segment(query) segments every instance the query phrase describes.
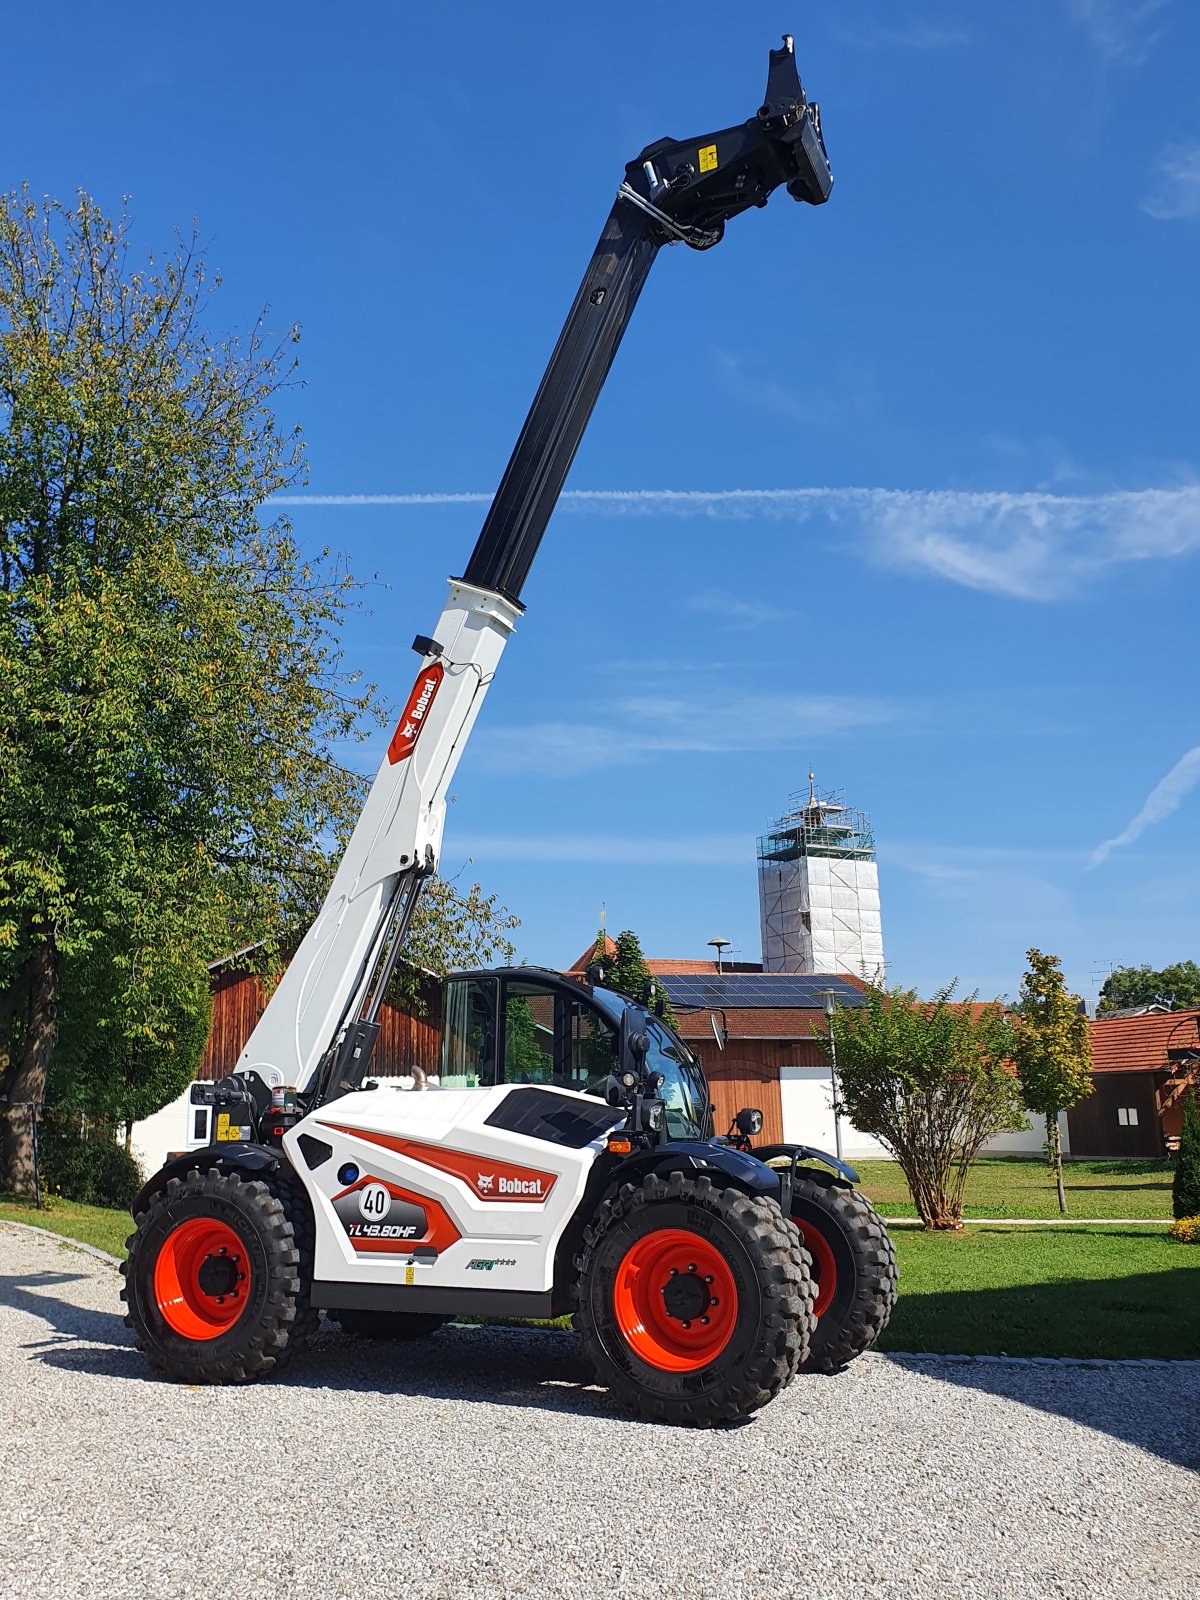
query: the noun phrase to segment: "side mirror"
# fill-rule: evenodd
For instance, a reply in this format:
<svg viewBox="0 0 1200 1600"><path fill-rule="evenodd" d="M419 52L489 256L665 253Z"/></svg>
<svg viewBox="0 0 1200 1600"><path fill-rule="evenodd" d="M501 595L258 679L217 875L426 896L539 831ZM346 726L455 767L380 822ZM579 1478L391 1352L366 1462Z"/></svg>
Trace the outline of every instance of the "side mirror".
<svg viewBox="0 0 1200 1600"><path fill-rule="evenodd" d="M743 1108L736 1114L735 1123L738 1130L745 1137L755 1136L761 1133L763 1125L763 1114L761 1110L756 1108Z"/></svg>

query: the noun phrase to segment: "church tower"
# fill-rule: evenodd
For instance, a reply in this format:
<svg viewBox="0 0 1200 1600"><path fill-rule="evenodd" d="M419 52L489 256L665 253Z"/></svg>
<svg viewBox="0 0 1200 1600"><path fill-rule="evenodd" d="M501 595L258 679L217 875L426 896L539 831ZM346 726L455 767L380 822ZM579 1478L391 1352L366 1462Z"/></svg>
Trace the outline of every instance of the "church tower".
<svg viewBox="0 0 1200 1600"><path fill-rule="evenodd" d="M788 812L757 842L763 971L790 974L849 974L874 982L883 982L884 966L879 890L874 839L864 813L846 808L838 795L817 795L814 776L810 771L808 796L792 795Z"/></svg>

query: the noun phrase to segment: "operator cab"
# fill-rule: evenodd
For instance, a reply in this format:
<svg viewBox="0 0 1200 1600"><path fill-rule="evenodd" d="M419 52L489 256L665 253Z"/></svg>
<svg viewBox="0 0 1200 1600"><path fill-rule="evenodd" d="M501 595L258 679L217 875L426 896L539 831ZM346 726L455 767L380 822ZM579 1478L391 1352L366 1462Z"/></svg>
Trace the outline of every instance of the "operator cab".
<svg viewBox="0 0 1200 1600"><path fill-rule="evenodd" d="M647 1038L646 1071L662 1075L659 1095L665 1104L666 1135L673 1139L705 1139L712 1135L708 1091L700 1061L661 1018L623 994L545 969L527 966L454 974L443 982L441 1088L489 1087L500 1084L545 1085L603 1099L606 1081L619 1068L622 1026Z"/></svg>

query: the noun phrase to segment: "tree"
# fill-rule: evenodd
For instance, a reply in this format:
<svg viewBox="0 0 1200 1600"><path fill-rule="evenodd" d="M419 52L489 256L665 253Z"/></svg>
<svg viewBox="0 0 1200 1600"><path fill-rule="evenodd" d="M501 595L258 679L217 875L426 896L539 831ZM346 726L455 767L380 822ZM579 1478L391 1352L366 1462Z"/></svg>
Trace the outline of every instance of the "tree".
<svg viewBox="0 0 1200 1600"><path fill-rule="evenodd" d="M598 936L595 959L605 971L605 986L627 995L639 1002L651 990L655 991L652 1005L655 1010L661 1001L663 1018L669 1025L674 1026L675 1018L665 986L652 974L647 966L638 937L632 930L625 930L616 938L614 954L608 956L605 936L603 932Z"/></svg>
<svg viewBox="0 0 1200 1600"><path fill-rule="evenodd" d="M1120 967L1113 969L1102 985L1097 1010L1102 1013L1129 1007L1158 1004L1172 1011L1200 1007L1200 969L1195 962L1188 960L1157 970L1145 965L1137 967Z"/></svg>
<svg viewBox="0 0 1200 1600"><path fill-rule="evenodd" d="M998 1133L1027 1126L1020 1104L1017 1080L1007 1065L1011 1035L1000 1003L952 1002L953 984L924 1003L911 990L868 987L862 1008L836 1008L829 1025L836 1049L842 1101L854 1125L878 1138L900 1165L926 1229L951 1229L961 1227L964 1190L969 1169L984 1142Z"/></svg>
<svg viewBox="0 0 1200 1600"><path fill-rule="evenodd" d="M1176 1159L1172 1198L1175 1219L1200 1216L1200 1104L1195 1088L1189 1090L1185 1098L1179 1148Z"/></svg>
<svg viewBox="0 0 1200 1600"><path fill-rule="evenodd" d="M1055 1176L1060 1212L1066 1215L1059 1114L1092 1092L1090 1030L1082 999L1068 992L1058 959L1031 948L1027 953L1029 967L1023 977L1017 1009L1018 1017L1013 1033L1013 1057L1018 1067L1023 1105L1045 1119L1047 1159Z"/></svg>
<svg viewBox="0 0 1200 1600"><path fill-rule="evenodd" d="M202 962L284 927L326 872L328 839L351 824L364 786L331 752L360 731L377 702L342 672L335 631L354 585L328 557L305 562L284 519L259 520L264 501L303 478L302 441L276 422L271 402L292 377L294 332L272 341L261 317L244 337L216 340L204 330L210 287L197 239L181 240L162 263L132 264L126 216L111 223L85 194L69 207L20 193L0 198L0 745L0 1094L23 1105L41 1103L58 1041L83 1077L124 1078L130 1106L138 1076L160 1074L167 1016L186 1012ZM28 1114L14 1107L0 1121L0 1187L29 1188L32 1152ZM160 966L148 989L145 956L169 938L179 941L180 961ZM122 1042L102 1061L82 1034L86 1028Z"/></svg>

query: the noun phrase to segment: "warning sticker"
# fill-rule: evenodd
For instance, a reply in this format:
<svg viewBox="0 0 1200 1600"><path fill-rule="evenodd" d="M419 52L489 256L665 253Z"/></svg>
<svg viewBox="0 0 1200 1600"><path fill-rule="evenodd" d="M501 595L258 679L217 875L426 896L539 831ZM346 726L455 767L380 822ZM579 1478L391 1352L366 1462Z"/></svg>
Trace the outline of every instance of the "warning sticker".
<svg viewBox="0 0 1200 1600"><path fill-rule="evenodd" d="M698 154L699 170L703 173L715 170L718 166L717 149L715 143L700 149Z"/></svg>

